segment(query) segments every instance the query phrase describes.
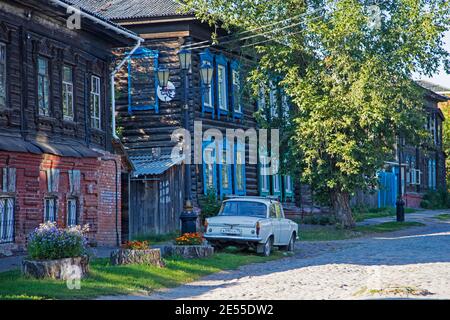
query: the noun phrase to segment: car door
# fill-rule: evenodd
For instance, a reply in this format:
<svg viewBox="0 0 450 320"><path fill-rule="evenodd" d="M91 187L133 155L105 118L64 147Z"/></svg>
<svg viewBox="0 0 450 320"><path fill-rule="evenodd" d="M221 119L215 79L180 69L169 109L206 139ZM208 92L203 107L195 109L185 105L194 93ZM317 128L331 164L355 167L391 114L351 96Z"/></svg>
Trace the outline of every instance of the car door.
<svg viewBox="0 0 450 320"><path fill-rule="evenodd" d="M277 204L271 204L270 209L270 218L272 225L274 237L274 245L278 245L280 244L281 228L281 223L279 217L277 213L278 211L276 205Z"/></svg>
<svg viewBox="0 0 450 320"><path fill-rule="evenodd" d="M291 227L289 219L285 219L284 212L280 203L276 204L277 217L279 221L280 237L280 242L284 245L288 244L290 240L291 234Z"/></svg>

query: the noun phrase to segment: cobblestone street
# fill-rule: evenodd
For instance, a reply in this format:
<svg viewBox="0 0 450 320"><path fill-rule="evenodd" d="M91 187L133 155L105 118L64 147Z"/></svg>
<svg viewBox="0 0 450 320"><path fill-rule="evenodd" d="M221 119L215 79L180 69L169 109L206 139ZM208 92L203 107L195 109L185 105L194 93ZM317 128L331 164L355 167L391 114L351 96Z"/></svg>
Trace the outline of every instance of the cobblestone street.
<svg viewBox="0 0 450 320"><path fill-rule="evenodd" d="M245 266L237 270L210 275L198 281L146 297L152 299L305 299L363 299L386 298L450 298L450 221L439 221L425 212L411 217L415 221L426 223L426 227L417 227L381 236L351 240L327 242L301 242L297 244L297 252L295 256L262 264L256 264ZM141 299L145 297L128 296L129 299Z"/></svg>

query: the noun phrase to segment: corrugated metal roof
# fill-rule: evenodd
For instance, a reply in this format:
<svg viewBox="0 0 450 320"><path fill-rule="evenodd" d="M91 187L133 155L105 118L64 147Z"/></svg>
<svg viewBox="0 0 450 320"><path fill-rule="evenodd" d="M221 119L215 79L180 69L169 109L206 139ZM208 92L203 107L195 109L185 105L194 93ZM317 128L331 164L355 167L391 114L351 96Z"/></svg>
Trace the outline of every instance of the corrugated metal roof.
<svg viewBox="0 0 450 320"><path fill-rule="evenodd" d="M179 1L173 0L66 0L74 3L74 4L112 20L134 19L156 17L170 16L185 15L180 13L182 5Z"/></svg>
<svg viewBox="0 0 450 320"><path fill-rule="evenodd" d="M450 92L450 89L434 83L424 80L420 80L416 81L419 85L427 89L437 93L448 92Z"/></svg>
<svg viewBox="0 0 450 320"><path fill-rule="evenodd" d="M96 9L96 5L108 1L100 0L60 0L63 2L69 5L71 5L77 7L86 13L99 19L111 25L112 26L122 30L132 35L137 36L137 34L132 31L125 28L117 24L112 21L107 17Z"/></svg>
<svg viewBox="0 0 450 320"><path fill-rule="evenodd" d="M137 177L145 175L159 175L163 173L175 165L181 164L184 159L183 156L172 157L169 155L164 155L158 158L154 158L153 156L149 155L143 155L139 156L131 156L130 159L136 169L133 172L133 177Z"/></svg>

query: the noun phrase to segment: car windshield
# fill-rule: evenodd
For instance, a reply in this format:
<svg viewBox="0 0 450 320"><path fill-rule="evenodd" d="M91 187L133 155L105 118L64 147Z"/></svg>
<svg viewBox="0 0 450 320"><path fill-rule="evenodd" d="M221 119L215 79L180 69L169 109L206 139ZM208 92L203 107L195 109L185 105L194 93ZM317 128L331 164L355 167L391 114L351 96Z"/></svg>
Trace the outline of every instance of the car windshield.
<svg viewBox="0 0 450 320"><path fill-rule="evenodd" d="M223 204L219 215L226 216L241 216L262 217L266 217L266 205L263 203L247 201L228 201Z"/></svg>

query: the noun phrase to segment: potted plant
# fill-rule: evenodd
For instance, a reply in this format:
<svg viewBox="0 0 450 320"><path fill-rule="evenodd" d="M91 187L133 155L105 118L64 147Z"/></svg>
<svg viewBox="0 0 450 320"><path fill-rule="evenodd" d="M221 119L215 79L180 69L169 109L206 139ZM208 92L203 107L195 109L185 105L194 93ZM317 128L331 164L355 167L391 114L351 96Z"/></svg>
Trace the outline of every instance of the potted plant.
<svg viewBox="0 0 450 320"><path fill-rule="evenodd" d="M211 256L214 252L214 248L210 245L206 245L201 233L186 233L178 237L174 241L174 245L166 246L164 249L164 253L169 256L171 255L180 256L187 259L196 258L202 258Z"/></svg>
<svg viewBox="0 0 450 320"><path fill-rule="evenodd" d="M148 241L127 241L120 249L114 250L111 254L110 260L112 265L135 264L143 264L154 265L160 267L164 267L164 263L161 259L161 253L160 249L151 249L149 245Z"/></svg>
<svg viewBox="0 0 450 320"><path fill-rule="evenodd" d="M87 225L83 227L79 226L75 226L67 228L57 228L56 223L50 222L42 224L31 233L28 238L27 248L28 256L22 263L22 271L24 275L36 278L49 278L66 280L75 276L80 278L85 276L89 271L89 258L87 248L87 240L86 235L89 229Z"/></svg>

